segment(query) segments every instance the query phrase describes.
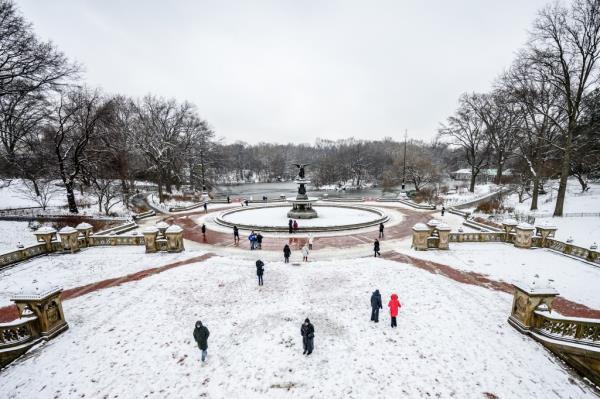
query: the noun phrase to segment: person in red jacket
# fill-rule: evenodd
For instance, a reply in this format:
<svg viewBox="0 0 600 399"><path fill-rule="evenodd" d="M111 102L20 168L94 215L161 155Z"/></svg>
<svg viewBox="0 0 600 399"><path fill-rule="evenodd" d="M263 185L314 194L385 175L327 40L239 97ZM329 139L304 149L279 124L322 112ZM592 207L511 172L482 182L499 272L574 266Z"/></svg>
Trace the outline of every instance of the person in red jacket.
<svg viewBox="0 0 600 399"><path fill-rule="evenodd" d="M391 322L391 326L392 328L397 327L396 316L397 318L399 307L400 309L401 305L396 294L392 294L388 306L390 308Z"/></svg>

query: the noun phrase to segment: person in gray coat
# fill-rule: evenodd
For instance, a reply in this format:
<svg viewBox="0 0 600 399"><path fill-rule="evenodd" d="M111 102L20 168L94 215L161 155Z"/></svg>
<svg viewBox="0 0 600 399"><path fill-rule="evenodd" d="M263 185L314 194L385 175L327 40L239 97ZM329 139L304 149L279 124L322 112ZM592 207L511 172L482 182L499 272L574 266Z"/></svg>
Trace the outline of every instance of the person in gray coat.
<svg viewBox="0 0 600 399"><path fill-rule="evenodd" d="M371 305L372 311L371 316L371 320L378 324L379 310L383 308L382 307L382 303L381 296L379 290L375 290L372 294L371 299Z"/></svg>

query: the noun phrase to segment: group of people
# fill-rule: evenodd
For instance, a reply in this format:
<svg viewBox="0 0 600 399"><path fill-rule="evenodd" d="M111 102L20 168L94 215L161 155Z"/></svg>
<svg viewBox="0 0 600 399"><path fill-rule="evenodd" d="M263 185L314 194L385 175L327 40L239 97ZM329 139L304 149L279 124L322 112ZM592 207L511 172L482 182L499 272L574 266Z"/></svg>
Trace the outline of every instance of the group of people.
<svg viewBox="0 0 600 399"><path fill-rule="evenodd" d="M378 323L379 321L379 310L382 309L382 303L381 294L377 288L372 294L370 299L372 312L371 313L371 321ZM391 323L391 327L393 328L397 327L397 319L399 308L401 308L401 304L396 293L391 295L388 305L390 311Z"/></svg>
<svg viewBox="0 0 600 399"><path fill-rule="evenodd" d="M263 237L260 232L256 233L253 230L248 237L248 239L250 243L250 250L253 250L258 249L258 250L262 249L262 245ZM239 241L239 234L238 236L238 243Z"/></svg>
<svg viewBox="0 0 600 399"><path fill-rule="evenodd" d="M299 226L297 220L295 220L289 219L288 224L288 230L289 234L297 233Z"/></svg>
<svg viewBox="0 0 600 399"><path fill-rule="evenodd" d="M303 345L303 355L310 356L314 349L314 340L315 332L314 325L310 322L309 318L306 318L300 329ZM202 362L206 361L208 345L207 341L210 333L207 327L203 325L201 321L197 321L194 329L193 336L201 352L201 358ZM379 310L382 309L382 302L381 295L378 289L371 294L371 321L379 323ZM390 312L391 322L391 328L397 328L397 317L401 306L397 294L393 293L388 303L388 307ZM260 287L264 284L262 278L264 271L264 264L261 260L256 260L256 266L259 283Z"/></svg>

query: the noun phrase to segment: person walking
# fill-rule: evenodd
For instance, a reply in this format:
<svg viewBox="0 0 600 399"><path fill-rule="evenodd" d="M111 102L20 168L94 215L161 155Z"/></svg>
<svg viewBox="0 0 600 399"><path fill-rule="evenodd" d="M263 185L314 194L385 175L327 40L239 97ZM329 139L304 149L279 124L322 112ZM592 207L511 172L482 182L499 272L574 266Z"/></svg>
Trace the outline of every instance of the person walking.
<svg viewBox="0 0 600 399"><path fill-rule="evenodd" d="M258 260L256 261L256 265L258 280L258 285L261 286L263 285L264 264L261 260L260 260Z"/></svg>
<svg viewBox="0 0 600 399"><path fill-rule="evenodd" d="M262 248L262 243L263 237L259 231L256 236L256 241L257 249L261 250Z"/></svg>
<svg viewBox="0 0 600 399"><path fill-rule="evenodd" d="M203 223L201 227L201 231L204 237L206 236L206 227L204 223Z"/></svg>
<svg viewBox="0 0 600 399"><path fill-rule="evenodd" d="M289 263L289 259L291 254L291 250L288 244L285 244L285 245L283 249L284 259L284 263Z"/></svg>
<svg viewBox="0 0 600 399"><path fill-rule="evenodd" d="M313 249L314 237L312 233L309 233L308 238L308 242L309 250L312 251Z"/></svg>
<svg viewBox="0 0 600 399"><path fill-rule="evenodd" d="M379 314L379 310L382 309L382 302L380 293L378 289L376 289L372 294L370 301L371 301L372 312L371 315L371 321L378 323Z"/></svg>
<svg viewBox="0 0 600 399"><path fill-rule="evenodd" d="M293 227L294 233L297 233L298 229L299 226L297 221L295 219L293 222Z"/></svg>
<svg viewBox="0 0 600 399"><path fill-rule="evenodd" d="M208 349L207 341L210 333L207 327L203 325L201 321L196 321L195 328L193 334L194 339L198 346L201 351L201 359L203 363L206 359L207 355L207 347Z"/></svg>
<svg viewBox="0 0 600 399"><path fill-rule="evenodd" d="M206 212L207 214L207 202L204 202L203 206L205 214Z"/></svg>
<svg viewBox="0 0 600 399"><path fill-rule="evenodd" d="M379 238L383 238L384 236L384 225L382 221L379 226Z"/></svg>
<svg viewBox="0 0 600 399"><path fill-rule="evenodd" d="M293 232L293 223L292 219L289 219L288 224L289 229L287 230L289 230L289 234L292 234Z"/></svg>
<svg viewBox="0 0 600 399"><path fill-rule="evenodd" d="M442 206L441 211L441 215L443 218L445 211L445 206Z"/></svg>
<svg viewBox="0 0 600 399"><path fill-rule="evenodd" d="M309 250L308 244L305 244L302 248L303 261L306 262L308 262Z"/></svg>
<svg viewBox="0 0 600 399"><path fill-rule="evenodd" d="M249 202L248 199L245 199L244 202L247 208L249 206Z"/></svg>
<svg viewBox="0 0 600 399"><path fill-rule="evenodd" d="M391 323L391 327L393 328L397 327L397 323L396 318L398 314L398 311L401 306L401 304L398 299L398 297L396 294L392 294L388 306L390 309Z"/></svg>
<svg viewBox="0 0 600 399"><path fill-rule="evenodd" d="M307 317L301 327L301 333L303 340L304 355L310 355L314 348L314 326L310 322L310 321Z"/></svg>
<svg viewBox="0 0 600 399"><path fill-rule="evenodd" d="M227 203L230 204L230 197L228 194L227 199Z"/></svg>
<svg viewBox="0 0 600 399"><path fill-rule="evenodd" d="M234 244L239 244L239 231L237 226L235 225L234 224L233 230L234 240Z"/></svg>
<svg viewBox="0 0 600 399"><path fill-rule="evenodd" d="M378 239L375 239L374 244L373 251L374 249L374 257L381 256L380 251L380 244Z"/></svg>
<svg viewBox="0 0 600 399"><path fill-rule="evenodd" d="M252 231L248 237L248 239L250 243L250 250L254 250L255 248L256 236L254 231Z"/></svg>

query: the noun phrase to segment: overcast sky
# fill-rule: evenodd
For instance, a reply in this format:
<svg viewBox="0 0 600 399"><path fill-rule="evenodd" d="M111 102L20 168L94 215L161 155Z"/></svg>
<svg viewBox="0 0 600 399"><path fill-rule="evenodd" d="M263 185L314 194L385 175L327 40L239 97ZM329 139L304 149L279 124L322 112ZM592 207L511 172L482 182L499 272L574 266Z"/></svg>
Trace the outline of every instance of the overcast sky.
<svg viewBox="0 0 600 399"><path fill-rule="evenodd" d="M432 139L440 122L455 110L458 96L464 91L488 91L494 78L510 64L516 50L526 42L528 30L537 10L547 4L546 0L498 0L290 1L213 1L17 0L18 4L41 38L55 42L68 56L85 65L85 81L108 92L139 96L148 93L190 101L197 105L200 113L226 141L314 142L317 137L332 139L348 137L375 139L386 137L401 139L405 128L411 138Z"/></svg>

